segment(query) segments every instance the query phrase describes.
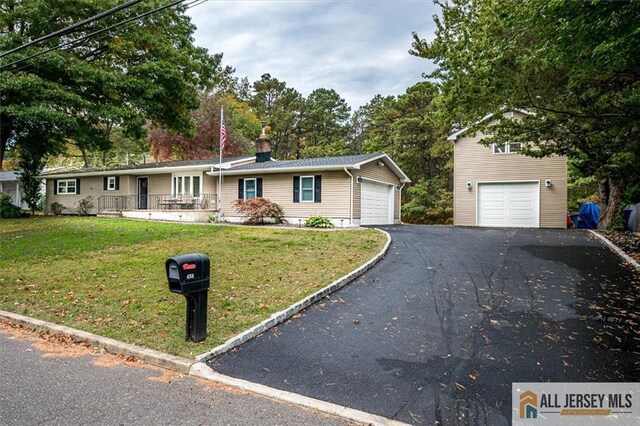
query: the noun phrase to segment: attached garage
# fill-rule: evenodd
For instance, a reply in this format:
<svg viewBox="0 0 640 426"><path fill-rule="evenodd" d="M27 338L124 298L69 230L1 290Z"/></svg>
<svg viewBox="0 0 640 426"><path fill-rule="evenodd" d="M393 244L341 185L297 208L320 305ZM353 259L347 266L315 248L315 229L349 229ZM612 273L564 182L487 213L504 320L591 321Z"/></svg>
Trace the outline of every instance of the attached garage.
<svg viewBox="0 0 640 426"><path fill-rule="evenodd" d="M365 180L361 184L361 225L378 225L393 224L394 200L394 187L393 185Z"/></svg>
<svg viewBox="0 0 640 426"><path fill-rule="evenodd" d="M477 183L477 225L488 227L514 227L535 228L540 227L540 190L538 181L532 182L503 182Z"/></svg>

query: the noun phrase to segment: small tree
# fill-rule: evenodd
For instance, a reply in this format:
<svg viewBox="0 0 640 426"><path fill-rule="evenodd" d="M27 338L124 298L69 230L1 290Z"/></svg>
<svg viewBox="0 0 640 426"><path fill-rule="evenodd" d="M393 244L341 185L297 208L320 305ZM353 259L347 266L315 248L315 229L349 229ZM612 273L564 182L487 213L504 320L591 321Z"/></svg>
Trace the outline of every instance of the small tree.
<svg viewBox="0 0 640 426"><path fill-rule="evenodd" d="M265 198L257 197L259 198L251 198L246 200L242 199L238 199L234 201L233 206L234 210L240 214L247 217L244 223L253 224L265 224L264 218L272 218L277 223L282 223L284 220L284 213L281 207L277 204Z"/></svg>
<svg viewBox="0 0 640 426"><path fill-rule="evenodd" d="M20 158L18 164L20 169L19 173L19 177L22 194L22 199L28 206L33 216L43 197L41 190L42 181L39 177L44 167L47 157L43 152L44 148L39 150L38 147L28 146L30 147L22 147L19 151ZM44 144L37 144L41 146Z"/></svg>

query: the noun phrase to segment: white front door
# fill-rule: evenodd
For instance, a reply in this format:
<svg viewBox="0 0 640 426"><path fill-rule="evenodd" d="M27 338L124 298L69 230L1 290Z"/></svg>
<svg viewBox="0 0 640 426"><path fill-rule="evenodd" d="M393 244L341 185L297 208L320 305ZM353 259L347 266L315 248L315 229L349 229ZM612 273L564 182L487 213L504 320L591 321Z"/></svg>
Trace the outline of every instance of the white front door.
<svg viewBox="0 0 640 426"><path fill-rule="evenodd" d="M361 225L372 225L393 224L393 186L391 185L368 181L361 182Z"/></svg>
<svg viewBox="0 0 640 426"><path fill-rule="evenodd" d="M477 226L494 227L524 227L535 228L539 227L539 182L519 182L513 183L504 182L500 183L478 183L477 213Z"/></svg>

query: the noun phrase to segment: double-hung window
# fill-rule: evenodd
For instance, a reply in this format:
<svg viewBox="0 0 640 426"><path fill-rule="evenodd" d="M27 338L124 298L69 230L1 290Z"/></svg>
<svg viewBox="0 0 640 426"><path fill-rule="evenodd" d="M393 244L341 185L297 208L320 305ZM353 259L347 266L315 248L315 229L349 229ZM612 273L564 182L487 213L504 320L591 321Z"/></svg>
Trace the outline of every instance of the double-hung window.
<svg viewBox="0 0 640 426"><path fill-rule="evenodd" d="M300 198L301 202L314 202L314 176L301 176L300 181Z"/></svg>
<svg viewBox="0 0 640 426"><path fill-rule="evenodd" d="M244 182L244 199L256 198L256 180L255 178L253 179L245 179Z"/></svg>
<svg viewBox="0 0 640 426"><path fill-rule="evenodd" d="M67 180L58 180L57 183L57 194L76 194L77 192L77 180L75 179L71 179Z"/></svg>

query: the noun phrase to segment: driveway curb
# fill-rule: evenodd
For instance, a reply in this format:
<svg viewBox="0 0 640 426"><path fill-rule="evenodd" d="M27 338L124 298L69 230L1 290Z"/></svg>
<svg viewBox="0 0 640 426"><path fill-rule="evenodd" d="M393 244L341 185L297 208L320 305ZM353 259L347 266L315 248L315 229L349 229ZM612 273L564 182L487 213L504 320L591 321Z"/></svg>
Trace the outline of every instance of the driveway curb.
<svg viewBox="0 0 640 426"><path fill-rule="evenodd" d="M267 319L255 326L229 339L224 343L207 352L196 356L195 360L204 362L228 351L261 334L273 327L287 320L297 313L328 295L338 290L364 273L368 270L384 257L390 246L391 240L391 236L385 230L375 229L387 236L387 241L382 250L366 263L348 274L336 280L324 288L281 311L274 313Z"/></svg>
<svg viewBox="0 0 640 426"><path fill-rule="evenodd" d="M189 374L198 377L221 384L246 391L280 401L289 403L322 412L326 414L333 415L350 421L367 425L396 426L406 425L408 424L384 417L339 405L270 387L264 385L235 378L215 372L205 362L199 362L192 365Z"/></svg>
<svg viewBox="0 0 640 426"><path fill-rule="evenodd" d="M602 235L593 230L589 230L590 233L598 238L611 248L615 252L626 261L640 273L640 264L634 259L628 255L621 249L608 239Z"/></svg>
<svg viewBox="0 0 640 426"><path fill-rule="evenodd" d="M177 371L181 373L187 374L195 361L190 359L180 357L135 345L65 326L56 324L25 316L0 310L0 319L4 319L13 323L19 324L38 331L46 331L55 332L70 336L78 342L86 342L95 347L103 348L109 352L115 354L122 354L128 356L133 356L147 363Z"/></svg>

